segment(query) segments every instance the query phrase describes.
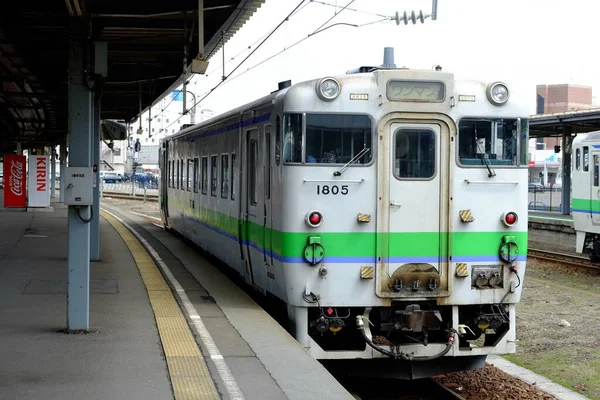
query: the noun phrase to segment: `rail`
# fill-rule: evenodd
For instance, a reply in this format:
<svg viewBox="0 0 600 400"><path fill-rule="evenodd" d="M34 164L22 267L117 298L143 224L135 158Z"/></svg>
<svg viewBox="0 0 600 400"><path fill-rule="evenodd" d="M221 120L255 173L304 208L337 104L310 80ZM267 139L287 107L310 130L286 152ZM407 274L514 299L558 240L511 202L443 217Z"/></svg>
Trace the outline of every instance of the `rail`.
<svg viewBox="0 0 600 400"><path fill-rule="evenodd" d="M528 257L533 258L544 260L551 261L587 269L596 271L600 270L600 265L595 264L590 261L587 257L574 255L565 253L554 252L545 250L537 249L531 249L531 247L528 251Z"/></svg>

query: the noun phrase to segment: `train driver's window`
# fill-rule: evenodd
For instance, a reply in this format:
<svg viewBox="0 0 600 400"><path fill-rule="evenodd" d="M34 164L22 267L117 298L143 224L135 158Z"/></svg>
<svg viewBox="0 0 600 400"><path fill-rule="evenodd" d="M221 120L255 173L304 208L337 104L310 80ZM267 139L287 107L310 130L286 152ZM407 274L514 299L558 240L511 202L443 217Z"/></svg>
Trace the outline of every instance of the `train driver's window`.
<svg viewBox="0 0 600 400"><path fill-rule="evenodd" d="M517 137L517 119L486 119L464 118L459 121L458 150L458 156L461 164L467 166L476 166L484 169L486 165L516 166L518 158ZM525 151L526 147L520 150ZM523 131L523 124L521 128Z"/></svg>
<svg viewBox="0 0 600 400"><path fill-rule="evenodd" d="M206 157L202 157L202 161L201 170L202 177L201 190L202 194L207 194L208 188L208 158Z"/></svg>
<svg viewBox="0 0 600 400"><path fill-rule="evenodd" d="M576 170L580 170L581 164L581 150L582 149L578 148L576 150L575 162L576 166Z"/></svg>
<svg viewBox="0 0 600 400"><path fill-rule="evenodd" d="M337 114L306 114L306 163L323 163L344 164L353 160L353 165L362 165L369 164L373 158L372 145L372 123L370 118L365 115Z"/></svg>
<svg viewBox="0 0 600 400"><path fill-rule="evenodd" d="M589 153L588 148L589 147L585 146L583 148L583 170L584 172L588 172L589 168Z"/></svg>

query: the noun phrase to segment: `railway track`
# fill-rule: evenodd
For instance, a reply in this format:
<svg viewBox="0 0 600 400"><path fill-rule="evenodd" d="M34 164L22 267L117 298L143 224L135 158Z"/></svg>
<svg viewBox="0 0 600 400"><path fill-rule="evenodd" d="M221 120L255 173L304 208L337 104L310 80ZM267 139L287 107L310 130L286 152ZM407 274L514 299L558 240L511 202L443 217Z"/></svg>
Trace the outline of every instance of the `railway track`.
<svg viewBox="0 0 600 400"><path fill-rule="evenodd" d="M347 381L341 380L342 383L355 399L360 400L462 400L466 399L432 378L421 379L412 381L408 380L401 380L374 378L355 378Z"/></svg>
<svg viewBox="0 0 600 400"><path fill-rule="evenodd" d="M549 251L545 250L537 249L528 249L528 257L537 259L550 261L557 262L571 266L583 268L590 270L598 271L600 270L600 266L591 262L587 257L563 253Z"/></svg>

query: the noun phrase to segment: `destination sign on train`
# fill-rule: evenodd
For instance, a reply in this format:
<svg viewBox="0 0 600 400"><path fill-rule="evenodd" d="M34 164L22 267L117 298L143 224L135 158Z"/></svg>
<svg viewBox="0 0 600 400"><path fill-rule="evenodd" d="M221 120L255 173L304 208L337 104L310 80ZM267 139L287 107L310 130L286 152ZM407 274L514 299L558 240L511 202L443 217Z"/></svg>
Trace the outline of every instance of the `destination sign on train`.
<svg viewBox="0 0 600 400"><path fill-rule="evenodd" d="M445 87L444 82L406 80L396 80L392 81L389 81L387 87L387 96L390 101L407 101L430 102L440 102L444 100L445 96Z"/></svg>

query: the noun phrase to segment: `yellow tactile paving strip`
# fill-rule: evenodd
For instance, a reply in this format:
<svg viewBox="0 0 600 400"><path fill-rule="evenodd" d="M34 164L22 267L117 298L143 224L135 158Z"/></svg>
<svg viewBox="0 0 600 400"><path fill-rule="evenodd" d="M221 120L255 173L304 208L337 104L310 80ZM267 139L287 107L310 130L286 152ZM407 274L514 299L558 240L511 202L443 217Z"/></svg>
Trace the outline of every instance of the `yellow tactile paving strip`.
<svg viewBox="0 0 600 400"><path fill-rule="evenodd" d="M114 218L103 211L102 216L112 225L122 238L131 252L147 290L149 298L155 317L157 326L167 363L174 394L175 400L191 400L220 399L218 393L204 359L181 310L170 288L151 257L144 247L127 228Z"/></svg>

